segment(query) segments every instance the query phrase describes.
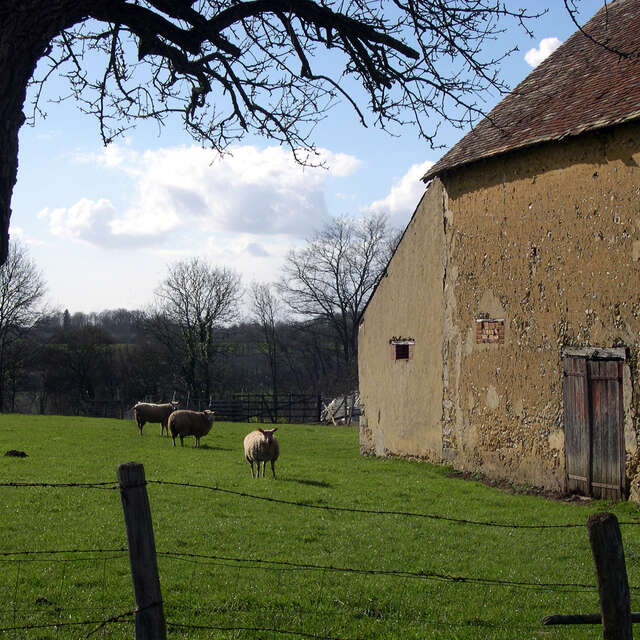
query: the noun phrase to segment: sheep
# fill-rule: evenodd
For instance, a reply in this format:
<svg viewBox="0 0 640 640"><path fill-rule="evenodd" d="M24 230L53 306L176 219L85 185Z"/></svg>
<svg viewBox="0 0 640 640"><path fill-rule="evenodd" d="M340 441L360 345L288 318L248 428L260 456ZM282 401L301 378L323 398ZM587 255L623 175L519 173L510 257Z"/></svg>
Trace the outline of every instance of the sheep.
<svg viewBox="0 0 640 640"><path fill-rule="evenodd" d="M133 406L135 418L138 426L140 436L142 436L142 428L146 422L153 423L161 423L161 436L166 431L169 435L168 426L168 420L171 413L177 409L179 402L171 401L172 402L161 404L156 404L140 402Z"/></svg>
<svg viewBox="0 0 640 640"><path fill-rule="evenodd" d="M244 450L245 458L251 466L251 477L260 477L260 469L262 463L262 477L264 477L266 461L270 461L274 479L276 478L275 469L275 462L279 455L279 446L274 434L278 427L269 430L259 429L248 434L244 439ZM253 464L255 460L257 464L257 475L254 476Z"/></svg>
<svg viewBox="0 0 640 640"><path fill-rule="evenodd" d="M212 427L214 422L216 412L208 409L204 411L182 410L175 411L170 415L168 424L174 447L176 446L176 436L180 437L181 446L183 446L183 437L193 435L195 438L195 447L200 447L200 437L208 434Z"/></svg>

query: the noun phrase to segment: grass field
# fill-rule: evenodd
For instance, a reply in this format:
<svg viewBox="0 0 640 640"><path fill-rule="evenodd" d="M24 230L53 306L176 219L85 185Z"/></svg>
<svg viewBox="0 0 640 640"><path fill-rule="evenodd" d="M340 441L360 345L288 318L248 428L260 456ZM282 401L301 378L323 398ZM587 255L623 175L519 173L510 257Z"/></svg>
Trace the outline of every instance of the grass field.
<svg viewBox="0 0 640 640"><path fill-rule="evenodd" d="M591 512L613 510L622 524L633 609L640 609L640 514L633 504L565 503L527 495L515 495L452 476L448 469L405 460L360 457L356 428L281 424L277 433L282 453L276 467L278 478L252 479L242 455L242 438L256 425L217 423L198 450L190 437L183 448L174 448L157 425L146 425L140 438L132 421L43 416L0 415L0 456L10 448L27 452L27 458L0 457L0 483L114 483L118 465L133 460L144 464L153 519L165 613L169 638L332 638L348 640L442 638L602 638L601 627L541 627L540 620L549 613L591 613L599 611L593 564L584 524ZM132 638L133 626L130 612L134 605L119 490L101 487L0 487L0 638ZM520 528L524 525L573 525L578 527ZM467 521L521 525L502 527L471 524ZM211 489L157 483L203 484Z"/></svg>

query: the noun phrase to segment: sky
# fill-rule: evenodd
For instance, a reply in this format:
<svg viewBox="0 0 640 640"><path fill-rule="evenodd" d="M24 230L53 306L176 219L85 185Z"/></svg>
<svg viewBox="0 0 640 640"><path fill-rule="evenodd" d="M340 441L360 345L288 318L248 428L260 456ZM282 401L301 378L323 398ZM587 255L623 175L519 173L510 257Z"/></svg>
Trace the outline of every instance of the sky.
<svg viewBox="0 0 640 640"><path fill-rule="evenodd" d="M105 148L101 143L96 120L81 113L71 101L45 104L46 117L21 128L18 179L13 195L10 235L24 245L43 274L48 287L47 308L89 313L110 309L145 309L153 302L154 291L166 276L168 264L196 256L240 273L243 284L277 281L286 253L299 247L334 216L358 217L379 213L387 214L390 226L405 228L426 187L419 178L466 133L443 124L437 139L440 147L433 150L410 125L392 135L360 124L346 105L336 108L312 135L327 168L301 168L285 148L256 137L245 138L223 157L194 143L177 121L160 131L151 123L134 128ZM501 66L501 75L512 88L576 29L561 0L509 0L507 4L548 12L530 24L533 38L514 26L490 45L498 51L519 47ZM604 0L576 0L582 24L602 6ZM50 81L48 95L54 99L62 91L56 78ZM485 109L490 109L500 97L488 97Z"/></svg>

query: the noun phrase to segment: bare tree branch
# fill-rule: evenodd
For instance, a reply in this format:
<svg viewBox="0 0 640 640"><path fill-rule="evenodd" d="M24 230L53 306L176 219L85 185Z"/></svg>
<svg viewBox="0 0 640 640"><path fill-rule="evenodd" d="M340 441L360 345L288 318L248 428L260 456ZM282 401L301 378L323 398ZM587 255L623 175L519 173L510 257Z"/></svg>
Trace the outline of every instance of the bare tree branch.
<svg viewBox="0 0 640 640"><path fill-rule="evenodd" d="M508 8L502 0L201 0L194 2L183 0L6 0L0 4L0 103L0 146L5 156L0 168L0 264L6 257L11 195L17 175L18 132L24 121L23 111L27 87L31 85L32 117L43 113L43 83L55 73L67 78L70 91L57 99L72 99L82 111L97 117L103 142L108 143L142 119L154 119L160 128L177 115L194 138L222 151L248 133L255 133L289 147L301 163L317 161L312 132L340 97L348 103L362 125L373 124L391 132L408 123L415 125L419 135L434 146L440 120L462 127L483 113L486 93L507 90L496 72L504 56L487 56L485 44L514 23L523 28L540 12ZM42 59L45 63L34 78L36 66Z"/></svg>
<svg viewBox="0 0 640 640"><path fill-rule="evenodd" d="M289 253L286 259L281 280L277 283L277 288L284 301L293 313L306 319L324 318L330 324L341 341L345 366L352 371L352 380L356 379L355 364L357 357L357 339L358 329L367 301L384 272L390 253L390 246L398 236L394 230L388 229L385 215L375 215L356 221L345 218L335 219L310 239L304 248Z"/></svg>
<svg viewBox="0 0 640 640"><path fill-rule="evenodd" d="M169 323L179 329L187 356L187 383L191 393L197 394L202 393L206 397L210 396L212 383L211 368L215 350L214 333L216 329L236 319L241 292L240 277L234 272L225 268L214 267L198 257L187 261L180 261L170 266L168 275L155 292L157 303L157 313Z"/></svg>

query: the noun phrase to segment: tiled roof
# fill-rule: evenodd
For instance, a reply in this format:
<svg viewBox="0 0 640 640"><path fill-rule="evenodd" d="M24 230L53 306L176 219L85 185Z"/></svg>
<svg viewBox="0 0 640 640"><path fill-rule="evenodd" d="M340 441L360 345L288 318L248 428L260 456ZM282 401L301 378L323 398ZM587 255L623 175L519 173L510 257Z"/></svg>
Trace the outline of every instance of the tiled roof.
<svg viewBox="0 0 640 640"><path fill-rule="evenodd" d="M475 161L546 141L559 140L570 136L640 118L640 0L615 0L607 3L582 29L589 37L579 30L575 33L533 71L470 132L466 135L425 174L424 181L455 168ZM626 58L618 52L631 53Z"/></svg>

